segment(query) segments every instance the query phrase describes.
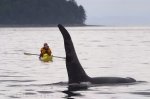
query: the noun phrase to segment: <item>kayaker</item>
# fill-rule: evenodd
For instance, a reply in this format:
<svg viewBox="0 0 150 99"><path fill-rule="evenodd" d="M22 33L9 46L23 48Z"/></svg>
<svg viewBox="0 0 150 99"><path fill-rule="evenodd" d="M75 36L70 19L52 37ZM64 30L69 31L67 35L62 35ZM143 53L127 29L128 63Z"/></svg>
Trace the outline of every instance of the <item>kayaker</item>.
<svg viewBox="0 0 150 99"><path fill-rule="evenodd" d="M40 57L43 57L44 54L48 54L50 57L52 53L50 48L49 47L47 43L44 43L44 45L41 49L40 52L41 50Z"/></svg>

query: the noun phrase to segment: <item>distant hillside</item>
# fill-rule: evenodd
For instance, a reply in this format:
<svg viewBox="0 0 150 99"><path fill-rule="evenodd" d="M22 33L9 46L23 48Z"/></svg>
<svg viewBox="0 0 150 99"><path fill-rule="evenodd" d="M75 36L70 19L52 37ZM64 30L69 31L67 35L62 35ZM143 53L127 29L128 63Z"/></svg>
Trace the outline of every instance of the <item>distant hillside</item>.
<svg viewBox="0 0 150 99"><path fill-rule="evenodd" d="M83 25L86 19L86 14L84 9L80 4L79 7L75 1L76 0L0 0L0 25L39 25L55 25L59 23L69 25Z"/></svg>

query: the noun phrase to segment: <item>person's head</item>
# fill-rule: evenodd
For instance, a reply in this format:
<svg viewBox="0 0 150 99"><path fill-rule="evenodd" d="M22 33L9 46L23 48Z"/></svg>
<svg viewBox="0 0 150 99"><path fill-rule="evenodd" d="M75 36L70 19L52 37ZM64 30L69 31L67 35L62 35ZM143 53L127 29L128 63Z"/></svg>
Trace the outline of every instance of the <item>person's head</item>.
<svg viewBox="0 0 150 99"><path fill-rule="evenodd" d="M48 46L48 44L46 43L44 43L44 46Z"/></svg>
<svg viewBox="0 0 150 99"><path fill-rule="evenodd" d="M44 48L49 48L48 44L46 43L44 43Z"/></svg>

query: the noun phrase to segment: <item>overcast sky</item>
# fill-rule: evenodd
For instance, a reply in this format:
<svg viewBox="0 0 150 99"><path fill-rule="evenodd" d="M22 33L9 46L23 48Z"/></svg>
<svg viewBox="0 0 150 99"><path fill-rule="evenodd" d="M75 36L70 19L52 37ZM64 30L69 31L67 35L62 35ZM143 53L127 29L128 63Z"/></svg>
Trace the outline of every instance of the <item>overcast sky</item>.
<svg viewBox="0 0 150 99"><path fill-rule="evenodd" d="M78 5L82 5L86 11L87 16L87 20L86 23L89 24L106 25L118 25L135 26L135 25L142 26L150 26L150 0L76 0L76 1Z"/></svg>

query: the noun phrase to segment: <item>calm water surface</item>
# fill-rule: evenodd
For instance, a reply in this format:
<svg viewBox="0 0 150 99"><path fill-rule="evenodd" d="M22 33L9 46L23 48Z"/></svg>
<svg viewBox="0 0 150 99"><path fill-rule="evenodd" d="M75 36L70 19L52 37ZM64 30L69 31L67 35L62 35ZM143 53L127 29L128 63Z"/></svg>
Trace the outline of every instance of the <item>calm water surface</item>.
<svg viewBox="0 0 150 99"><path fill-rule="evenodd" d="M45 63L39 61L38 56L32 55L24 55L24 52L39 54L39 51L45 41L50 45L54 55L64 57L65 57L65 54L62 35L57 28L46 28L0 28L0 92L0 99L59 99L63 98L74 99L72 98L79 99L118 99L149 99L150 97L150 38L150 27L72 27L74 28L69 27L67 28L71 35L80 61L88 75L92 77L99 76L107 76L128 77L132 77L139 81L143 81L134 84L122 85L102 85L93 87L89 87L87 90L77 91L68 92L68 87L66 83L68 79L66 70L65 65L65 60L63 59L54 58L53 62Z"/></svg>

